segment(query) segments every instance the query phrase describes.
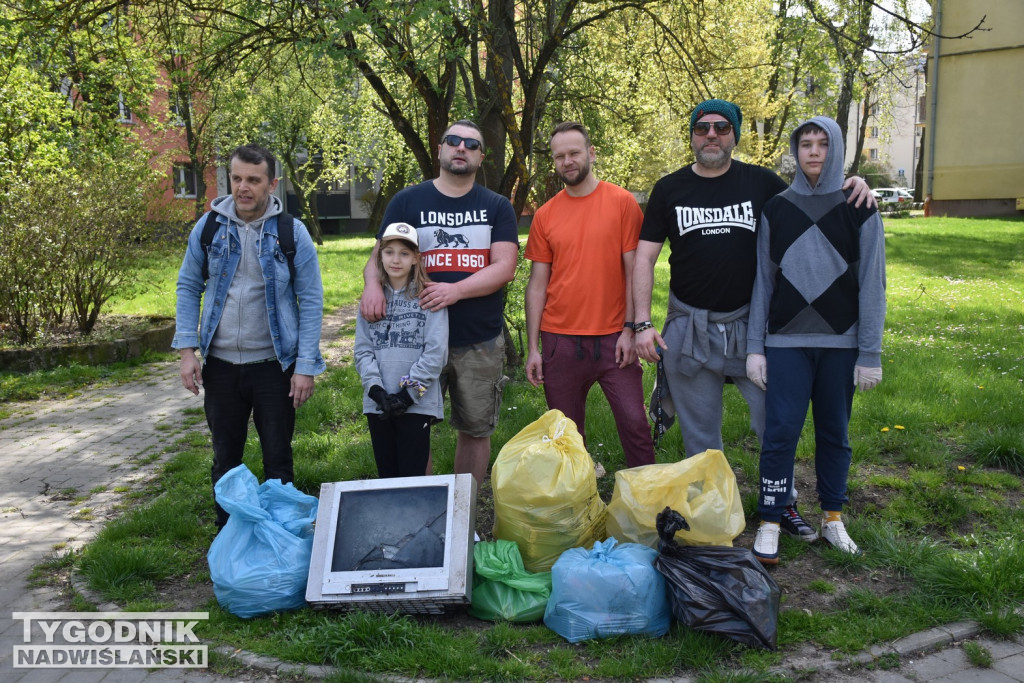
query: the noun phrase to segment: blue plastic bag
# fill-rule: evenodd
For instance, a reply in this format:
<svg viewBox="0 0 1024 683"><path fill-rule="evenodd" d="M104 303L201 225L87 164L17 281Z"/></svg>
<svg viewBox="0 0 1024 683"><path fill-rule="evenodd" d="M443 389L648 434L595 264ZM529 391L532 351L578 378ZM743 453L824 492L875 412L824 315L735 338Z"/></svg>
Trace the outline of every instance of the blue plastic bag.
<svg viewBox="0 0 1024 683"><path fill-rule="evenodd" d="M582 640L628 634L664 635L670 627L671 611L667 596L665 579L652 567L658 553L653 548L633 543L619 544L613 537L603 542L596 542L591 550L576 548L565 551L552 567L553 588L544 616L545 625L572 643Z"/></svg>
<svg viewBox="0 0 1024 683"><path fill-rule="evenodd" d="M207 555L215 595L223 608L242 618L303 607L304 603L313 541L313 523L316 518L318 503L316 498L300 492L290 483L283 485L279 479L268 480L262 486L244 464L227 472L215 485L216 500L230 515L227 523L214 540Z"/></svg>

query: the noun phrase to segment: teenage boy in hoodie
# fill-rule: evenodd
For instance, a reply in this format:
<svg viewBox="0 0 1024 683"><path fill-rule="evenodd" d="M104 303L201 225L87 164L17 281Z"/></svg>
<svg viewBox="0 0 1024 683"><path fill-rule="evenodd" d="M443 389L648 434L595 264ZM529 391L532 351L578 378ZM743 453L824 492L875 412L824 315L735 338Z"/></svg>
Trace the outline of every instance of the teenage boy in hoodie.
<svg viewBox="0 0 1024 683"><path fill-rule="evenodd" d="M796 448L810 402L815 434L815 462L818 495L823 515L820 536L833 547L855 555L860 550L847 533L840 514L847 499L848 472L851 461L848 428L855 389L870 390L882 380L880 357L885 311L885 263L883 227L877 209L851 206L842 190L844 150L839 124L827 117L815 117L796 127L789 144L799 166L791 186L765 204L757 237L758 265L751 303L747 341L747 373L750 380L766 391L766 421L760 461L759 527L752 551L763 564L777 564L781 517L791 488Z"/></svg>
<svg viewBox="0 0 1024 683"><path fill-rule="evenodd" d="M319 348L322 320L323 292L316 250L304 224L294 219L294 279L278 240L278 215L284 211L279 199L271 194L277 186L275 158L268 150L252 144L236 148L229 158L231 194L214 199L210 207L220 225L206 253L200 242L207 216L203 215L191 232L177 283L176 332L172 344L181 356L180 375L184 387L196 395L205 388L204 406L213 446L212 484L241 462L251 414L260 439L265 478L293 482L292 440L296 411L314 392L314 377L326 369ZM215 503L217 529L225 524L229 515ZM210 276L204 280L204 263Z"/></svg>

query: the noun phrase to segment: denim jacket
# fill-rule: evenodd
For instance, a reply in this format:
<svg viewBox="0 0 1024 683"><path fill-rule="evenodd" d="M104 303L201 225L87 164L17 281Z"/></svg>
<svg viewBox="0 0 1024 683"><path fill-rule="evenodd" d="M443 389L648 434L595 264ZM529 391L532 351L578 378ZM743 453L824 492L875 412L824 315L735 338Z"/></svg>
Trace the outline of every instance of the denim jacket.
<svg viewBox="0 0 1024 683"><path fill-rule="evenodd" d="M319 348L323 311L323 292L316 250L305 226L296 219L294 225L296 254L294 258L295 278L292 282L287 260L278 243L277 216L272 216L264 222L260 239L259 258L266 287L266 309L275 351L283 371L295 363L295 374L318 375L326 369ZM241 258L241 244L237 226L224 215L217 213L219 228L209 248L208 281L203 281L204 253L200 242L206 215L202 217L192 230L177 282L176 328L172 349L198 348L205 363L212 338L222 316L225 297ZM200 299L204 304L200 318Z"/></svg>

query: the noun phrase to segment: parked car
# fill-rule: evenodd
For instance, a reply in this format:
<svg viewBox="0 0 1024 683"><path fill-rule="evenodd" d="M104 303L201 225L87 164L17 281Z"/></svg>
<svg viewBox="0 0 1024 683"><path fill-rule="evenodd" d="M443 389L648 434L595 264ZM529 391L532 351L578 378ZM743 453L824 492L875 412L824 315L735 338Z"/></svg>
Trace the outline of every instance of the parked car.
<svg viewBox="0 0 1024 683"><path fill-rule="evenodd" d="M879 204L889 204L894 203L898 204L905 203L913 203L913 196L911 192L904 188L875 188L872 192Z"/></svg>

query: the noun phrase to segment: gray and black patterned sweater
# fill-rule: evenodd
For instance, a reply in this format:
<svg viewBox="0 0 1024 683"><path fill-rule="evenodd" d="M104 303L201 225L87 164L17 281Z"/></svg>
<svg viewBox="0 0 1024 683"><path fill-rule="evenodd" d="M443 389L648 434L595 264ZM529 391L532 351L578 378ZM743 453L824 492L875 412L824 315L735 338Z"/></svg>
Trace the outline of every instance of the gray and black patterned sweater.
<svg viewBox="0 0 1024 683"><path fill-rule="evenodd" d="M829 137L829 149L817 183L813 187L799 165L792 185L765 205L758 233L758 267L751 304L748 329L747 353L764 353L764 347L856 348L859 352L856 365L879 368L885 311L885 256L883 227L877 209L856 208L847 203L847 195L842 191L844 150L838 125L830 118L816 117L798 126L791 137L791 153L797 158L799 133L809 122L818 125Z"/></svg>

